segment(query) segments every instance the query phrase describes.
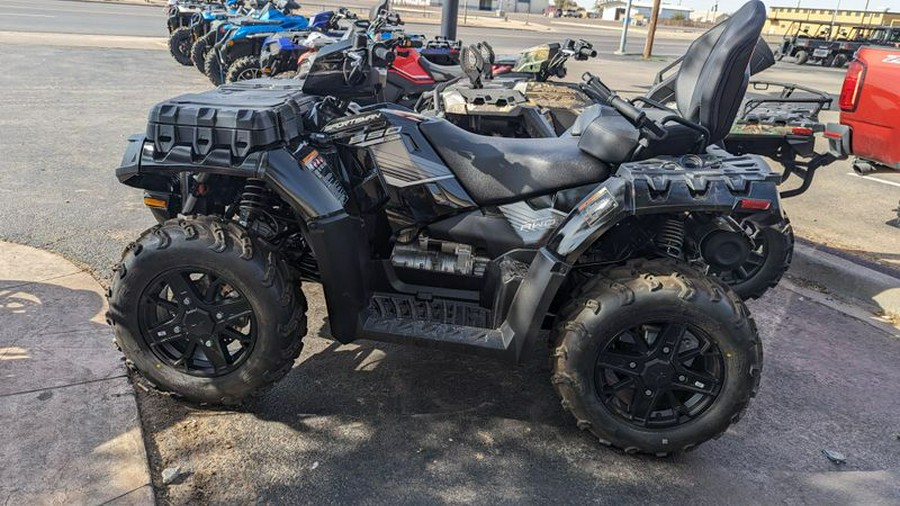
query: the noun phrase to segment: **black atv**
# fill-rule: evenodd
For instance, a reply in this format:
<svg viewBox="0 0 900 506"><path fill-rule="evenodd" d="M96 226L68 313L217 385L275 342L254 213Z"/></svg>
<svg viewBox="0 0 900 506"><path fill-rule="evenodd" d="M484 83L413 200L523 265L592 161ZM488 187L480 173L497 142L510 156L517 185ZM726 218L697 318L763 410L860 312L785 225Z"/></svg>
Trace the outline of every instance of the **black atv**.
<svg viewBox="0 0 900 506"><path fill-rule="evenodd" d="M122 183L146 190L145 203L171 218L148 230L126 249L112 282L108 316L128 363L158 388L200 403L233 404L287 375L300 352L308 324L301 281L322 284L328 311L328 335L345 344L361 337L520 360L550 335L553 384L579 428L622 450L660 455L682 452L721 434L740 417L760 384L762 344L745 304L727 286L683 261L682 250L695 243L723 265L744 257L750 245L731 222L752 217L765 224L782 220L776 174L758 157L737 157L709 145L729 130L747 86L745 70L766 17L763 3L753 0L735 13L724 31L691 47L682 77L698 86L691 105L715 113L673 124L652 119L608 90L608 103L630 122L611 135L599 116L579 138L507 139L474 135L447 122L387 104L360 108L352 100L380 92L391 53L363 37L322 48L304 81L256 80L173 99L154 107L146 133L132 138L117 176ZM637 145L628 160L614 156L622 143ZM713 101L736 106L712 108ZM676 155L656 156L662 148Z"/></svg>

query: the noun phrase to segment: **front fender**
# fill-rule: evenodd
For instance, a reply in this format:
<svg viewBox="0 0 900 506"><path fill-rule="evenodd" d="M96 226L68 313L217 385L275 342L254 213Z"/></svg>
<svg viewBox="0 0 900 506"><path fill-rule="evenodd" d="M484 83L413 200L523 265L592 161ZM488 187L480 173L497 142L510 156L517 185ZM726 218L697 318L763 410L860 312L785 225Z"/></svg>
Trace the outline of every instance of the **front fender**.
<svg viewBox="0 0 900 506"><path fill-rule="evenodd" d="M287 203L291 206L306 226L305 237L317 260L330 319L331 332L334 337L343 342L353 341L361 327L359 320L368 299L365 271L368 247L361 220L347 213L343 207L347 197L338 183L329 180L326 162L315 150L304 146L294 154L284 148L255 152L244 158L242 163L234 164L231 156L218 156L216 151L200 161L192 156L190 146L176 146L163 156L154 156L153 144L143 134L129 138L129 146L116 174L122 184L151 191L168 191L171 178L183 172L204 173L243 178L261 179Z"/></svg>
<svg viewBox="0 0 900 506"><path fill-rule="evenodd" d="M260 176L271 188L301 216L307 227L305 237L317 261L328 310L331 335L342 342L350 342L356 338L361 327L360 315L364 313L368 298L365 270L368 256L368 244L361 219L348 214L344 207L346 196L341 189L327 179L327 171L324 158L311 148L301 148L295 156L283 149L269 152L266 165L262 166Z"/></svg>

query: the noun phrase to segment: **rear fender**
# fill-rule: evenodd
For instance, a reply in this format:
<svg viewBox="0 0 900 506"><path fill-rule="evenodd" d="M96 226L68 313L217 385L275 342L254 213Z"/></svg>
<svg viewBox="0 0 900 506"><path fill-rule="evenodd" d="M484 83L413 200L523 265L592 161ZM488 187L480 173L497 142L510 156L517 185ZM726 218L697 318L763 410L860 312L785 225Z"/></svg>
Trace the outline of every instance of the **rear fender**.
<svg viewBox="0 0 900 506"><path fill-rule="evenodd" d="M516 294L502 327L505 339L517 341L517 359L524 350L534 346L545 318L559 288L581 255L604 236L611 228L629 216L694 212L742 214L742 201L768 202L768 209L747 211L746 216L758 217L765 222L783 218L777 186L778 178L758 156L732 158L724 162L727 168L689 170L679 171L665 168L654 160L622 165L615 176L602 183L576 206L556 229L547 244L539 250Z"/></svg>

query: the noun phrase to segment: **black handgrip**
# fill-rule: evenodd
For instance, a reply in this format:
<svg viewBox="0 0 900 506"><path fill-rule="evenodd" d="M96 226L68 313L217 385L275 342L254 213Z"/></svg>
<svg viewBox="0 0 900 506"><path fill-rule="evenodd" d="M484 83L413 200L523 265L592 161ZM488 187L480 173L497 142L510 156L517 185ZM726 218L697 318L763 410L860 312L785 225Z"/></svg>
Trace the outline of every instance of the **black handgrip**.
<svg viewBox="0 0 900 506"><path fill-rule="evenodd" d="M390 64L394 61L395 57L394 51L388 48L383 45L378 44L373 47L372 52L374 59L384 62L386 64Z"/></svg>
<svg viewBox="0 0 900 506"><path fill-rule="evenodd" d="M607 86L597 77L589 72L585 72L582 76L582 80L584 81L586 90L590 92L601 102L607 102L613 94L612 90Z"/></svg>
<svg viewBox="0 0 900 506"><path fill-rule="evenodd" d="M666 130L658 123L646 117L646 113L629 102L615 95L611 95L608 102L615 110L629 121L634 126L650 134L657 139L663 139L667 134Z"/></svg>
<svg viewBox="0 0 900 506"><path fill-rule="evenodd" d="M611 95L608 101L609 105L611 106L631 123L639 128L646 114L645 113L627 101L615 95Z"/></svg>

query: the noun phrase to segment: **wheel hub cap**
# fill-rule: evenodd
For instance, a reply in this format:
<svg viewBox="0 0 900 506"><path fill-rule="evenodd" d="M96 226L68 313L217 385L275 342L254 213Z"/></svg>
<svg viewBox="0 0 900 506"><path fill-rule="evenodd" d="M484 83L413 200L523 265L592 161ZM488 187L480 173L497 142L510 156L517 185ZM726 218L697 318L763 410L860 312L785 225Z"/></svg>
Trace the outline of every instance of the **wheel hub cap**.
<svg viewBox="0 0 900 506"><path fill-rule="evenodd" d="M184 318L184 325L190 335L197 336L207 336L212 333L215 326L215 323L210 315L207 311L200 309L193 309L186 312Z"/></svg>

